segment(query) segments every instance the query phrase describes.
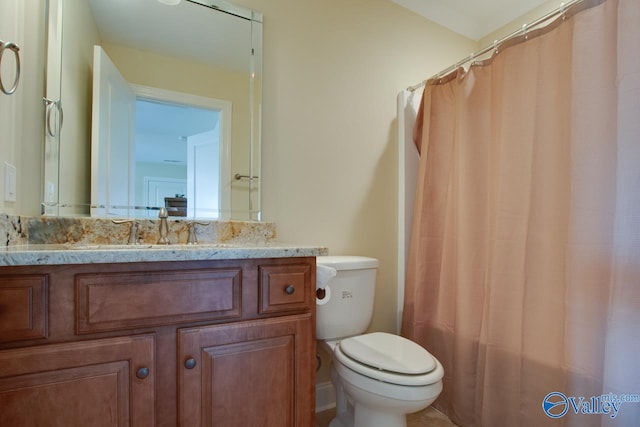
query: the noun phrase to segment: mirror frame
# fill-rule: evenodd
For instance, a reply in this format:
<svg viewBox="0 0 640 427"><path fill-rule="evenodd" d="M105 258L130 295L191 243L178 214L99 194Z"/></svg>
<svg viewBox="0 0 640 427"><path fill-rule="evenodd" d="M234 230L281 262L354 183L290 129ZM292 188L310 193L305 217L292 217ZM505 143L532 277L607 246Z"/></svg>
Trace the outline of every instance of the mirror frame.
<svg viewBox="0 0 640 427"><path fill-rule="evenodd" d="M90 201L61 200L60 176L61 168L60 137L63 115L61 95L62 59L62 33L63 29L62 14L64 0L46 0L45 9L46 17L45 22L46 48L45 71L46 78L44 99L45 109L44 137L45 159L43 166L43 190L41 200L41 214L47 216L89 216L94 207ZM261 189L260 183L261 171L262 119L262 78L263 60L262 37L263 14L234 4L224 0L182 0L211 8L215 11L232 15L251 22L251 42L249 82L250 127L249 168L246 175L235 173L231 180L246 184L248 192L248 210L221 212L219 217L234 220L261 220ZM145 207L145 209L158 209L161 207ZM130 210L139 208L131 205Z"/></svg>

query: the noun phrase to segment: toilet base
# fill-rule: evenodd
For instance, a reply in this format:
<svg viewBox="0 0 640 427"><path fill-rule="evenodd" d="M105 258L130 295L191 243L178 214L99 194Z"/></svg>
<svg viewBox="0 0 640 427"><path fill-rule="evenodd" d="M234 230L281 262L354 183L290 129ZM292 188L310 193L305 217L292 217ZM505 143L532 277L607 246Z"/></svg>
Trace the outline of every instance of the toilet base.
<svg viewBox="0 0 640 427"><path fill-rule="evenodd" d="M345 393L342 384L335 368L332 363L331 374L331 378L334 388L336 396L336 417L330 422L329 427L354 427L354 408Z"/></svg>
<svg viewBox="0 0 640 427"><path fill-rule="evenodd" d="M405 414L397 414L377 411L371 408L366 408L360 405L356 405L355 410L354 423L354 427L405 427L407 426Z"/></svg>
<svg viewBox="0 0 640 427"><path fill-rule="evenodd" d="M343 413L345 414L340 414L330 422L329 427L405 427L407 426L405 414L395 414L386 412L382 412L369 408L365 408L361 406L357 405L353 414Z"/></svg>
<svg viewBox="0 0 640 427"><path fill-rule="evenodd" d="M355 387L351 384L345 384L338 374L334 364L332 364L331 377L336 393L336 416L329 425L329 427L406 427L406 413L418 411L430 405L435 398L419 402L396 402L395 406L402 407L408 412L391 410L388 405L393 399L377 397ZM352 394L359 395L364 392L368 395L368 401L374 405L366 406L349 398L346 389L349 389ZM407 407L415 404L415 407Z"/></svg>

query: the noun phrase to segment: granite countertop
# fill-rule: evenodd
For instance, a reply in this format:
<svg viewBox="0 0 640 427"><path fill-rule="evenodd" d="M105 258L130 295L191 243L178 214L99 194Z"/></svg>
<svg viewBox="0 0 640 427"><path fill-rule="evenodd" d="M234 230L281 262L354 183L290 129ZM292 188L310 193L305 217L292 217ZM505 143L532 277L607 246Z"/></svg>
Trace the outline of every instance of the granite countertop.
<svg viewBox="0 0 640 427"><path fill-rule="evenodd" d="M66 244L38 244L9 246L0 249L0 266L74 264L105 263L140 262L208 260L263 258L298 257L327 255L328 251L326 247L287 244L274 242L262 243L229 244L201 243L194 245L179 244L167 245L144 244L132 245L86 244L82 243Z"/></svg>
<svg viewBox="0 0 640 427"><path fill-rule="evenodd" d="M189 225L192 221L178 219L169 221L171 245L155 245L158 240L159 225L156 219L136 219L137 245L111 244L115 242L126 242L130 237L132 227L115 224L112 218L74 217L24 217L0 213L0 235L6 236L5 246L0 248L0 266L56 265L73 264L214 260L235 259L299 257L327 255L327 247L280 243L276 241L275 224L271 222L253 221L208 221L204 224L200 223L197 229L198 245L174 242L188 242L190 236Z"/></svg>

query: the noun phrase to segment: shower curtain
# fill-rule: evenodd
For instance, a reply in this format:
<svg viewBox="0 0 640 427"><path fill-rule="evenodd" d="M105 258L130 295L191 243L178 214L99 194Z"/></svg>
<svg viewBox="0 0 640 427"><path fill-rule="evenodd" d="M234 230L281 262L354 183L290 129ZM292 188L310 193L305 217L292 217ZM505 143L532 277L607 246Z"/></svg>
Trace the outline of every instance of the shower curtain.
<svg viewBox="0 0 640 427"><path fill-rule="evenodd" d="M421 155L406 278L402 334L426 347L445 366L444 390L434 405L461 426L640 426L640 0L585 0L582 8L500 50L491 60L426 85L415 134Z"/></svg>

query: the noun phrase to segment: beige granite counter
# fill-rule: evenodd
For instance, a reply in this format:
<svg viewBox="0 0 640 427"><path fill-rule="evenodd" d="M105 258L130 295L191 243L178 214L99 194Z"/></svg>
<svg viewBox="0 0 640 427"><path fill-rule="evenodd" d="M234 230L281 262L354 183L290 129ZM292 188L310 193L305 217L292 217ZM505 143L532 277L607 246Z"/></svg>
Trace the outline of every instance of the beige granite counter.
<svg viewBox="0 0 640 427"><path fill-rule="evenodd" d="M82 244L52 244L13 246L0 248L0 266L25 265L47 265L105 263L211 260L261 258L300 257L325 255L329 252L326 247L293 245L270 242L257 244L206 244L188 245L184 244L168 245L152 245L148 244L134 245Z"/></svg>
<svg viewBox="0 0 640 427"><path fill-rule="evenodd" d="M327 248L319 246L285 244L277 242L275 224L270 222L248 221L209 221L198 225L196 232L198 245L187 245L189 220L181 219L168 220L170 245L158 245L159 233L159 223L157 219L137 219L136 224L138 245L126 245L130 232L130 224L117 224L111 219L98 218L28 217L0 214L0 266L21 265L40 265L171 261L295 257L327 255Z"/></svg>

